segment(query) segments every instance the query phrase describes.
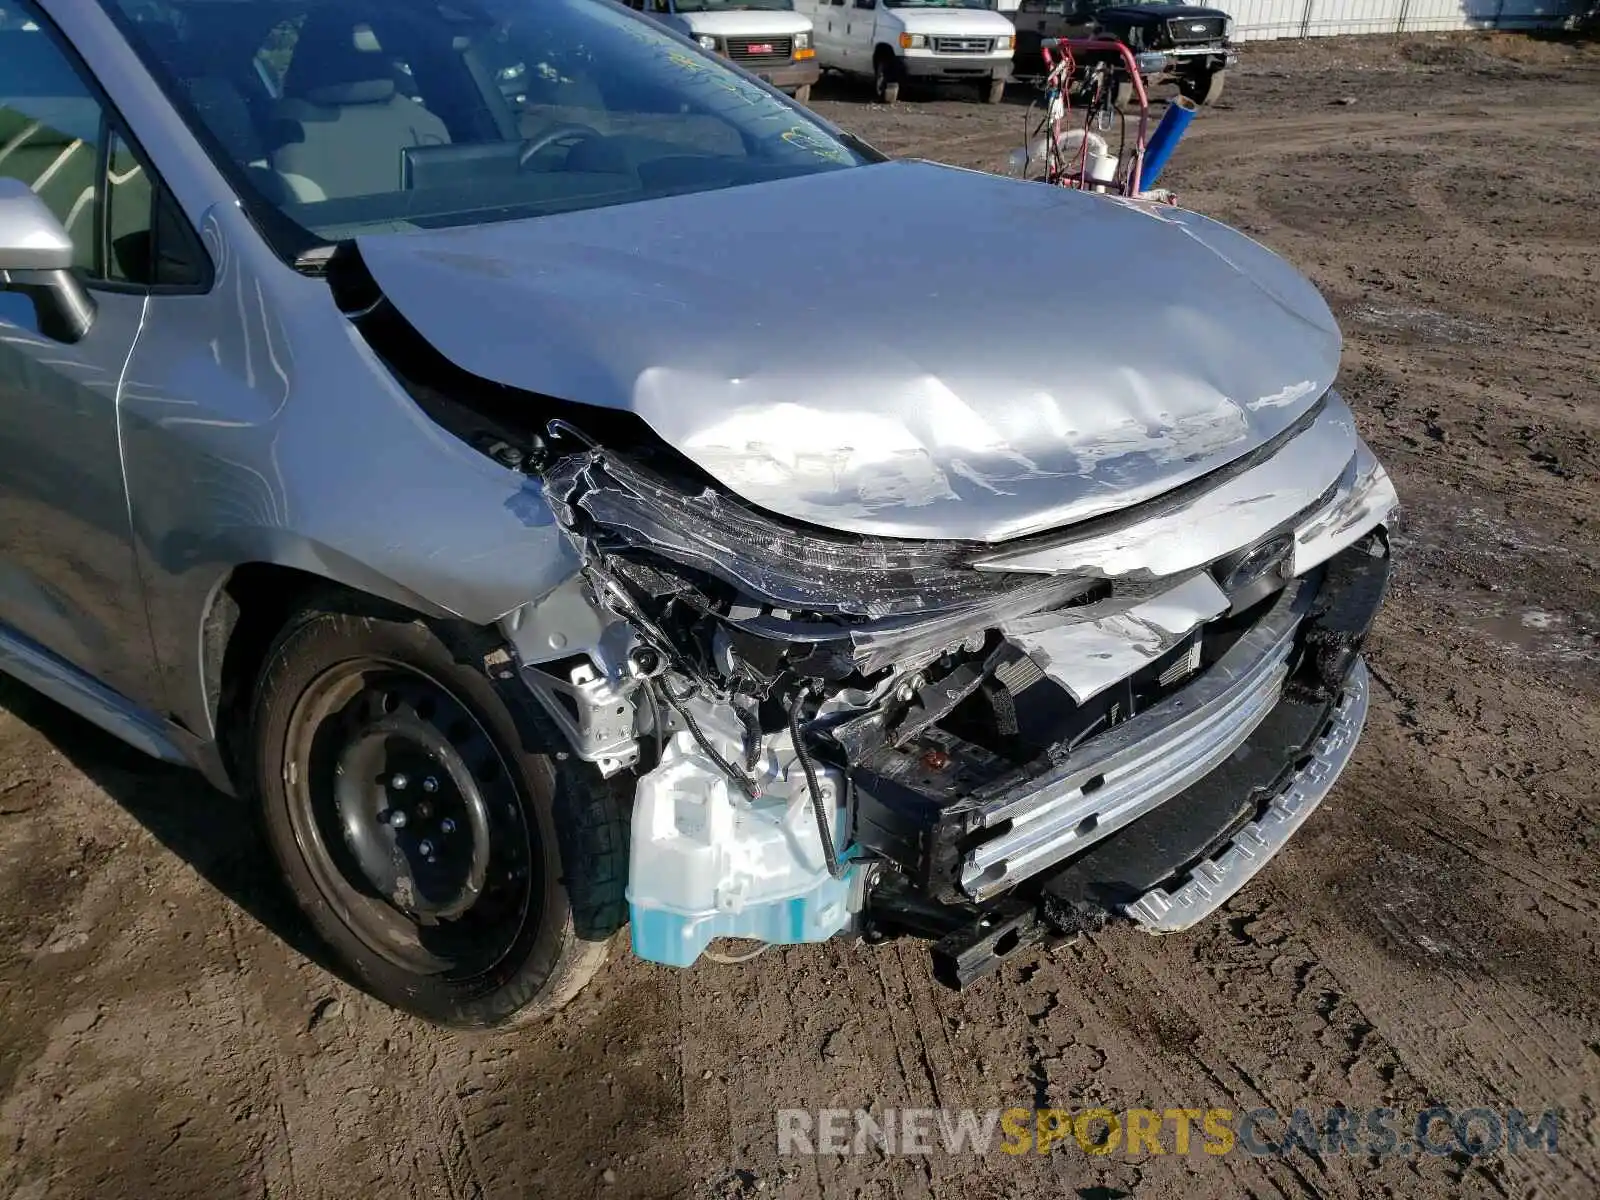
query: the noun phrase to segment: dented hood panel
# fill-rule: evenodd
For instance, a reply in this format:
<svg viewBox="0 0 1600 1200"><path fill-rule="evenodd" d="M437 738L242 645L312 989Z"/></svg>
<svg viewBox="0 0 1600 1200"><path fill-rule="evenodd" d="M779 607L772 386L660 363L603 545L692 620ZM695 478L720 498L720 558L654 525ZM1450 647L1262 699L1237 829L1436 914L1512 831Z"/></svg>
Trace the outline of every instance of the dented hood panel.
<svg viewBox="0 0 1600 1200"><path fill-rule="evenodd" d="M1330 386L1339 365L1340 334L1323 299L1298 272L1248 238L1195 214L922 163L888 163L765 184L458 230L361 238L360 249L378 284L423 336L464 369L497 382L585 404L633 410L670 444L735 493L775 514L841 530L884 536L997 541L1081 520L1147 499L1238 457L1291 425Z"/></svg>

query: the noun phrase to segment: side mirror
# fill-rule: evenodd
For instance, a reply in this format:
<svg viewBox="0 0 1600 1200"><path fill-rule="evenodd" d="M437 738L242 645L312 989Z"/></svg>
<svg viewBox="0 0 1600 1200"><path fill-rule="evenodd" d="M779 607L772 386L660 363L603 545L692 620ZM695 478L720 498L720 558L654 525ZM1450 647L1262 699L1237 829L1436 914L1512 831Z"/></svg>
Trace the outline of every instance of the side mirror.
<svg viewBox="0 0 1600 1200"><path fill-rule="evenodd" d="M24 181L0 177L0 290L28 295L33 301L42 334L69 343L81 340L92 325L95 314L95 302L72 271L75 246L62 224Z"/></svg>

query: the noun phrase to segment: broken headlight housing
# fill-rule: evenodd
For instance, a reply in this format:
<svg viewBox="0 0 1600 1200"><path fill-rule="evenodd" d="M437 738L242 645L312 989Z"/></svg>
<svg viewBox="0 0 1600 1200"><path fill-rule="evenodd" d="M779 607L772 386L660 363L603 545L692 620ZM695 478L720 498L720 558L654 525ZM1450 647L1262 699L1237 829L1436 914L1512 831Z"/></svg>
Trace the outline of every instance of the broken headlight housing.
<svg viewBox="0 0 1600 1200"><path fill-rule="evenodd" d="M973 570L966 561L976 548L963 543L907 541L828 532L780 522L722 492L675 480L599 451L572 456L555 464L546 474L547 495L566 510L558 514L565 525L591 538L601 550L631 547L657 554L783 609L824 616L878 619L914 615L930 615L986 601L1034 581L1022 576Z"/></svg>

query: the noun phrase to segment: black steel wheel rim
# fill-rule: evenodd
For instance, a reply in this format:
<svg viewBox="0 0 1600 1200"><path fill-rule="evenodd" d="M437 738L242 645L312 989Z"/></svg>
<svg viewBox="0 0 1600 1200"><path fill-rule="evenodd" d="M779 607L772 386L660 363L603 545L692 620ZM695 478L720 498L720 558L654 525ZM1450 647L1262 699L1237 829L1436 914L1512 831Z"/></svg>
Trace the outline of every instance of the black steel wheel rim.
<svg viewBox="0 0 1600 1200"><path fill-rule="evenodd" d="M542 861L520 775L512 771L498 742L466 702L438 680L412 667L386 660L360 659L325 670L304 692L291 714L286 737L284 771L290 823L303 858L321 896L349 930L371 950L411 972L465 978L489 973L510 954L542 903Z"/></svg>

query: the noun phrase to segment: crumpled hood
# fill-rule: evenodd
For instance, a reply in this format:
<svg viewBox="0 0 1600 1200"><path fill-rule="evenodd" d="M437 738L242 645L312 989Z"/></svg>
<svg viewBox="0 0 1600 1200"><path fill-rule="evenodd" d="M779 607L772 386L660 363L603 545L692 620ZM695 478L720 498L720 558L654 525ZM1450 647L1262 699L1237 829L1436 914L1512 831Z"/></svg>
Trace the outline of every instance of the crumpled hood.
<svg viewBox="0 0 1600 1200"><path fill-rule="evenodd" d="M1323 299L1299 273L1247 237L1192 213L922 163L894 162L691 195L447 231L362 237L359 248L378 285L426 339L465 370L497 382L589 405L632 410L672 446L734 492L774 514L865 535L1000 541L1139 503L1233 460L1290 426L1332 384L1340 358L1340 334Z"/></svg>

